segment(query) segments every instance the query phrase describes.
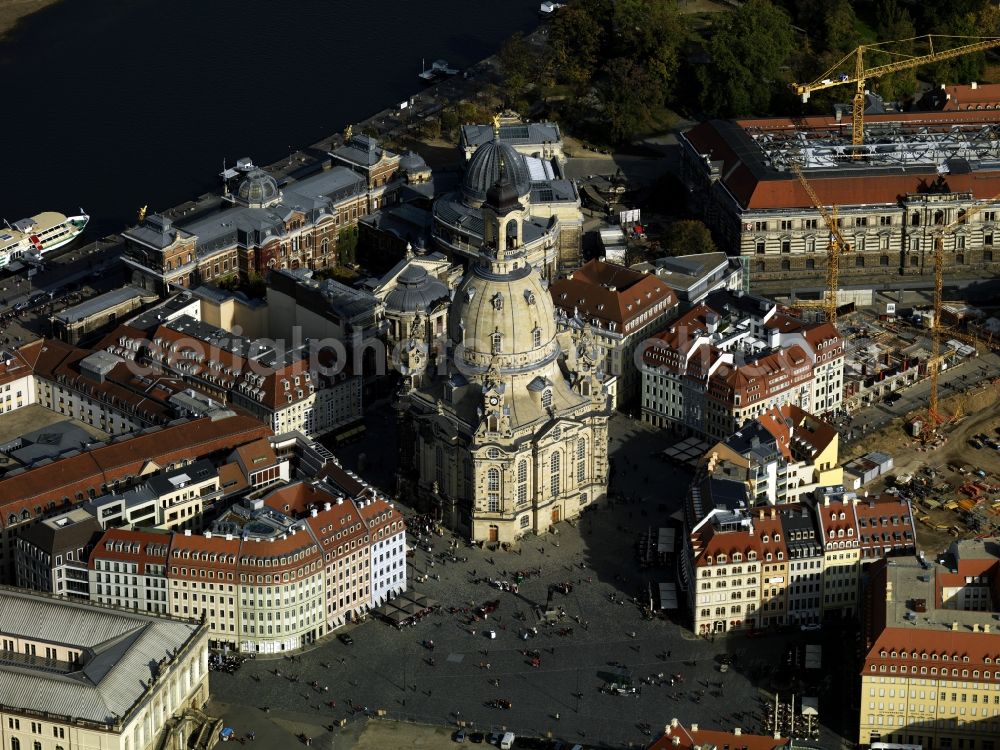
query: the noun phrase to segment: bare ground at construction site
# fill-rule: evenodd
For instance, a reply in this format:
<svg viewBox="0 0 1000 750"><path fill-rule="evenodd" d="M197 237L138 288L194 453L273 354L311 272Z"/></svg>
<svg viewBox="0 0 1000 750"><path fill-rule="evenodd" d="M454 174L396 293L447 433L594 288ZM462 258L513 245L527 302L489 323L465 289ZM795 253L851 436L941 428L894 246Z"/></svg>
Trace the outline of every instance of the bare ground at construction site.
<svg viewBox="0 0 1000 750"><path fill-rule="evenodd" d="M980 432L999 439L996 429L1000 424L1000 382L992 382L969 390L960 397L965 416L953 423L943 425L938 432L944 437L933 445L925 446L907 433L907 425L911 416L897 418L878 431L851 444L846 457L863 455L871 451L886 452L894 458L894 468L889 477L906 473L917 475L928 465L938 473L934 483L948 482L952 491L932 494L926 499L941 501L941 508L932 508L920 500L914 500L914 519L921 519L916 525L918 545L930 554L943 550L958 536L967 537L977 534L964 522L961 508L949 509L943 506L970 496L959 489L978 478L970 473L981 468L988 475L980 484L1000 486L1000 452L986 446L976 450L968 440ZM993 514L991 506L1000 496L996 491L981 494L980 509L989 508L984 517L995 524L993 530L1000 528L1000 514ZM876 494L891 485L893 481L880 478L865 489ZM941 401L941 413L954 414L958 399L948 398ZM969 473L962 473L957 469L963 465ZM978 533L991 531L984 527Z"/></svg>

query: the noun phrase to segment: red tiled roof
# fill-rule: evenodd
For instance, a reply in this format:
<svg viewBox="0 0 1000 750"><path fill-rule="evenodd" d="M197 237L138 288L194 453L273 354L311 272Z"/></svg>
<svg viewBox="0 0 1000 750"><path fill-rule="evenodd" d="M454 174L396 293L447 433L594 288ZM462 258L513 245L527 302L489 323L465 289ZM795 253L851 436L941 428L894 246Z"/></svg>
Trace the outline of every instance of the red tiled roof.
<svg viewBox="0 0 1000 750"><path fill-rule="evenodd" d="M138 575L147 575L147 565L165 565L168 557L168 551L171 541L171 534L134 530L108 529L95 545L88 562L88 569L95 570L97 560L106 560L135 563L138 567ZM121 549L114 548L120 543ZM110 550L107 545L113 545Z"/></svg>
<svg viewBox="0 0 1000 750"><path fill-rule="evenodd" d="M713 746L720 750L725 747L730 747L734 750L773 750L789 745L789 740L785 738L776 739L770 736L702 729L693 723L688 729L678 722L675 727L672 720L663 735L649 746L647 750L693 750L697 748ZM679 744L674 744L674 738L679 739Z"/></svg>
<svg viewBox="0 0 1000 750"><path fill-rule="evenodd" d="M32 374L35 362L41 350L43 341L37 340L15 349L9 349L5 351L9 356L0 357L0 385L9 383Z"/></svg>
<svg viewBox="0 0 1000 750"><path fill-rule="evenodd" d="M684 134L698 154L709 154L712 161L721 161L722 181L744 209L810 208L814 204L792 171L778 172L765 166L766 176L758 177L744 159L744 149L758 149L743 130L837 133L849 143L852 125L849 117L837 122L831 115L798 118L769 118L740 120L733 122L708 121L698 124ZM921 165L878 173L844 170L837 174L819 171L809 176L809 181L821 200L828 205L896 204L902 195L924 192L941 178L934 165ZM974 125L996 122L997 111L963 111L959 112L920 112L866 116L866 122L872 125L882 122L901 122L909 126L943 129L956 125ZM979 199L989 199L1000 193L1000 170L981 169L963 173L953 173L942 177L950 192L970 192ZM736 145L730 143L723 131L742 142Z"/></svg>
<svg viewBox="0 0 1000 750"><path fill-rule="evenodd" d="M623 266L594 259L564 278L551 283L550 290L554 304L572 317L575 313L589 321L595 319L616 324L614 330L626 333L626 325L663 301L666 309L678 303L672 289L656 275L637 272Z"/></svg>
<svg viewBox="0 0 1000 750"><path fill-rule="evenodd" d="M75 496L80 491L86 496L91 489L100 494L103 486L139 474L148 464L160 467L182 460L188 461L224 450L229 450L243 443L273 434L270 429L253 418L237 415L219 419L203 418L177 423L154 431L116 440L78 455L58 460L50 464L0 479L0 529L12 525L9 520L11 513L16 517L15 524L20 522L22 510L28 510L34 518L33 507L45 509L49 502L61 504L65 497L71 503L78 502Z"/></svg>
<svg viewBox="0 0 1000 750"><path fill-rule="evenodd" d="M863 557L881 557L886 549L914 547L915 541L911 510L907 502L891 495L874 495L858 499L855 511L858 521L858 534Z"/></svg>

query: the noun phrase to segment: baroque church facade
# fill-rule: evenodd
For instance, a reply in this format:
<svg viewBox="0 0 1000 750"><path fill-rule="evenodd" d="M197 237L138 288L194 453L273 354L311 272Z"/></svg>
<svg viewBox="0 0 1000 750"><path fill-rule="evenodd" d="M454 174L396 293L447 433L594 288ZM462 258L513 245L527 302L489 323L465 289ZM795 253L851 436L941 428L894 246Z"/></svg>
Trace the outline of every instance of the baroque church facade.
<svg viewBox="0 0 1000 750"><path fill-rule="evenodd" d="M431 510L441 522L476 541L510 542L525 534L546 532L553 523L572 518L606 496L608 477L608 419L613 406L600 380L598 347L587 328L573 338L575 371L563 372L553 304L538 268L531 263L524 245L525 224L530 220L517 174L499 164L497 181L486 192L482 206L483 237L480 251L456 290L449 312L447 344L430 351L416 342L402 353L403 384L397 406L400 422L400 494Z"/></svg>

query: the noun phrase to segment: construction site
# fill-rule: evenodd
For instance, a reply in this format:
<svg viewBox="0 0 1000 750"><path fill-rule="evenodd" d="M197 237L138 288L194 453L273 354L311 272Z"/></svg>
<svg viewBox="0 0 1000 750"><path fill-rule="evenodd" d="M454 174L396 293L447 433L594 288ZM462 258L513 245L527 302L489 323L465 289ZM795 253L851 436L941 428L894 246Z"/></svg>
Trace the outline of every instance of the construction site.
<svg viewBox="0 0 1000 750"><path fill-rule="evenodd" d="M704 121L681 135L681 176L690 197L690 206L725 246L739 249L753 291L764 294L787 290L791 281L799 289L822 289L831 271L826 248L830 232L836 232L843 257L837 270L844 288L932 288L938 243L943 247L946 281L995 277L1000 270L1000 258L993 249L1000 207L1000 154L997 150L997 113L992 104L903 112L870 93L866 85L887 74L998 46L1000 39L924 37L921 41L926 54L890 55L894 42L856 48L813 83L791 85L805 99L818 90L839 87L854 88L852 101L823 116ZM977 90L975 83L948 93L956 101ZM889 56L891 64L869 63Z"/></svg>

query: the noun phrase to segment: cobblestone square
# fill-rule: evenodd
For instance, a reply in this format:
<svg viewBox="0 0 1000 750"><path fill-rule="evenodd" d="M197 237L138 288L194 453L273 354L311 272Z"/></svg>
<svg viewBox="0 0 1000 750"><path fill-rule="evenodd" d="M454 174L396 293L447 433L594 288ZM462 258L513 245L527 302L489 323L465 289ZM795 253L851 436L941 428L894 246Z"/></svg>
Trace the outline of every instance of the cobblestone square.
<svg viewBox="0 0 1000 750"><path fill-rule="evenodd" d="M457 727L461 723L485 732L507 728L520 735L552 736L583 744L618 746L647 744L673 716L711 728L757 731L760 690L746 675L760 675L781 662L786 638L776 635L750 640L742 633L711 642L695 636L678 619L644 619L637 603L661 581L675 580L672 566L641 568L635 546L640 532L661 527L679 507L688 484L689 472L654 457L671 441L665 434L618 415L612 421L615 501L588 511L575 523L559 523L557 533L527 538L510 551L479 549L449 536L431 537L431 553L419 548L410 560L410 589L440 602L442 611L400 631L373 618L350 629L355 643L347 646L332 636L291 660L284 658L250 660L236 675L214 674L211 685L215 701L246 707L246 720L261 723L286 712L315 728L384 711L387 718ZM551 606L566 613L551 626L539 619L549 598L550 584L572 583L570 593L552 592ZM637 688L636 695L612 695L600 689L627 672ZM490 580L516 582L516 570L541 572L521 580L516 593L498 589ZM498 610L475 622L471 610L484 602L500 599ZM719 659L724 652L737 658L734 667L722 674ZM825 730L819 744L840 748L840 740ZM489 706L497 700L511 701L509 710ZM523 641L524 631L533 627L538 633ZM537 667L527 652L538 652Z"/></svg>

